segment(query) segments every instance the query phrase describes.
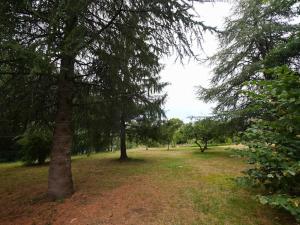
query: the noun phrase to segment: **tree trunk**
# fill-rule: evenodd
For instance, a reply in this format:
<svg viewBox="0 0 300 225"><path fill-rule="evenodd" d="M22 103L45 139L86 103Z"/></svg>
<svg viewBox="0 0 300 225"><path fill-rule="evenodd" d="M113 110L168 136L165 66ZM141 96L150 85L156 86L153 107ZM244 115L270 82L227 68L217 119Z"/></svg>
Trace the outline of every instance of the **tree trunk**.
<svg viewBox="0 0 300 225"><path fill-rule="evenodd" d="M110 140L110 151L113 152L113 135L111 135Z"/></svg>
<svg viewBox="0 0 300 225"><path fill-rule="evenodd" d="M67 7L66 11L67 15L63 32L64 34L64 40L63 45L61 48L61 56L60 74L58 84L58 105L55 122L52 147L50 157L50 161L48 183L48 195L53 199L58 199L67 197L73 194L74 191L71 168L71 150L73 138L73 133L71 124L72 122L72 111L73 89L74 68L76 53L77 42L76 37L73 37L73 31L76 27L78 21L76 12L72 9L72 5L68 4L71 8Z"/></svg>
<svg viewBox="0 0 300 225"><path fill-rule="evenodd" d="M126 127L125 120L123 115L121 115L120 126L120 160L127 160L128 158L126 148Z"/></svg>
<svg viewBox="0 0 300 225"><path fill-rule="evenodd" d="M208 140L206 138L204 141L204 150L207 150L208 148Z"/></svg>
<svg viewBox="0 0 300 225"><path fill-rule="evenodd" d="M72 114L72 87L71 82L64 79L59 80L58 93L58 109L55 121L55 127L53 137L53 142L50 157L50 161L48 183L48 195L53 199L57 199L67 197L73 194L74 190L73 185L71 167L71 148L72 144L73 134L71 126Z"/></svg>
<svg viewBox="0 0 300 225"><path fill-rule="evenodd" d="M200 143L196 140L195 141L195 142L198 146L200 148L201 152L204 152L205 149L203 148L202 147Z"/></svg>
<svg viewBox="0 0 300 225"><path fill-rule="evenodd" d="M45 158L43 157L38 157L38 165L43 165L45 162Z"/></svg>

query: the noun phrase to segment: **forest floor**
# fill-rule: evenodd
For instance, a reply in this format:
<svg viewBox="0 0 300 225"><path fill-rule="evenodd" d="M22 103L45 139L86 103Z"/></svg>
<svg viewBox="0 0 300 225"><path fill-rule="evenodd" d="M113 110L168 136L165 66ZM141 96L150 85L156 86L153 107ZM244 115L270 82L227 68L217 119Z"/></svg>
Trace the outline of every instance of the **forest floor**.
<svg viewBox="0 0 300 225"><path fill-rule="evenodd" d="M47 187L47 166L33 167L26 167L18 163L0 164L0 225L7 225L160 225L291 225L296 224L289 216L267 206L260 205L253 197L252 190L243 189L237 186L232 178L239 176L247 164L241 159L231 157L231 152L224 147L211 147L207 152L201 153L197 148L187 147L178 148L171 150L160 149L142 150L129 150L128 153L132 160L125 162L117 161L118 153L102 153L89 156L74 157L72 164L76 193L70 198L50 203L45 194Z"/></svg>

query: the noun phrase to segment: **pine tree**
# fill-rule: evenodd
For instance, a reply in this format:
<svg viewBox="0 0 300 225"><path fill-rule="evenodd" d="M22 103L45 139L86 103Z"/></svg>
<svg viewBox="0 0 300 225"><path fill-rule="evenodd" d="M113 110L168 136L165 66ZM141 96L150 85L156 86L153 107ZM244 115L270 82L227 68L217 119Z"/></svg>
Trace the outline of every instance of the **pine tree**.
<svg viewBox="0 0 300 225"><path fill-rule="evenodd" d="M3 52L1 56L1 73L10 74L13 68L5 65L24 58L24 50L30 49L30 53L38 54L41 60L45 62L50 71L51 77L55 78L55 97L56 101L55 108L54 131L49 172L48 189L49 196L56 199L68 196L74 192L71 168L71 148L73 140L72 126L74 107L74 101L78 88L85 85L84 80L100 81L101 73L95 73L94 66L97 60L110 46L110 42L114 40L121 28L123 31L135 29L150 46L157 56L170 53L175 50L180 57L194 54L190 46L192 39L200 40L203 28L207 28L198 19L193 12L193 3L202 1L166 1L162 0L152 1L145 0L133 1L116 1L107 0L101 1L93 0L89 1L79 0L50 1L46 0L23 1L1 0L0 25L3 30L0 42ZM129 43L134 43L140 37L128 37ZM130 25L128 18L137 20L136 26ZM20 54L16 55L10 53L17 49L21 49ZM23 71L18 71L17 75L28 74ZM35 67L28 67L29 75Z"/></svg>
<svg viewBox="0 0 300 225"><path fill-rule="evenodd" d="M242 90L250 90L256 88L247 81L258 80L269 80L273 78L264 73L264 69L272 67L272 63L278 64L275 61L267 63L266 61L272 51L279 46L283 45L298 33L298 24L294 20L299 14L298 7L295 0L286 1L280 0L261 1L259 0L242 0L237 2L231 17L227 18L224 31L219 35L220 49L211 59L211 63L214 67L213 71L214 75L211 81L211 88L206 88L200 87L199 92L199 97L204 100L217 102L215 112L231 119L231 123L235 124L238 129L243 130L248 125L249 119L261 113L258 109L256 112L250 110L252 103L250 99L243 94ZM290 60L284 63L292 63Z"/></svg>

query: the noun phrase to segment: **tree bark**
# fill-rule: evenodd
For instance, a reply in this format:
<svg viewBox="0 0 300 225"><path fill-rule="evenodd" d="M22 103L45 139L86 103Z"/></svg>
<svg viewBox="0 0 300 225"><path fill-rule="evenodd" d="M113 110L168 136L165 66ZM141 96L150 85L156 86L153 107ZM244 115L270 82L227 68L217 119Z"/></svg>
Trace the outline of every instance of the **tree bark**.
<svg viewBox="0 0 300 225"><path fill-rule="evenodd" d="M198 146L200 148L201 152L204 152L205 149L203 148L202 147L200 143L196 140L195 141L195 142Z"/></svg>
<svg viewBox="0 0 300 225"><path fill-rule="evenodd" d="M67 197L73 194L74 190L73 185L71 167L71 148L72 144L73 134L71 126L72 114L72 83L63 78L59 81L58 92L58 109L55 121L55 127L53 137L53 142L50 157L50 161L48 183L48 195L53 199L57 199Z"/></svg>
<svg viewBox="0 0 300 225"><path fill-rule="evenodd" d="M121 115L120 124L120 160L126 160L128 159L126 147L126 127L125 120L123 115Z"/></svg>
<svg viewBox="0 0 300 225"><path fill-rule="evenodd" d="M74 191L73 184L71 166L71 150L73 138L72 121L72 109L73 91L74 67L76 55L76 38L72 37L72 33L77 24L77 15L73 10L67 9L68 16L65 22L64 35L64 42L62 47L61 56L60 74L58 82L58 104L55 122L52 147L50 157L50 161L48 181L48 194L50 198L55 199L65 198L73 194Z"/></svg>
<svg viewBox="0 0 300 225"><path fill-rule="evenodd" d="M208 140L206 139L204 139L204 150L207 150L208 146Z"/></svg>

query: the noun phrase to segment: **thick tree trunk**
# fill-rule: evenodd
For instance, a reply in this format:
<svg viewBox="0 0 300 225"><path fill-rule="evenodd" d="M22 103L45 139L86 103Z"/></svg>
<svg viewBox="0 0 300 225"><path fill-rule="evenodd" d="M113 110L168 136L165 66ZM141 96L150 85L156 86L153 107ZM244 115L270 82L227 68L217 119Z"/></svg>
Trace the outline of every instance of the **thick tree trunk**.
<svg viewBox="0 0 300 225"><path fill-rule="evenodd" d="M77 15L74 11L70 2L66 11L68 15L65 22L65 26L63 31L64 35L64 41L61 50L60 74L58 84L58 106L55 120L55 124L52 147L50 157L50 161L48 183L48 195L53 199L65 198L73 194L74 191L71 168L71 150L73 138L73 133L71 124L72 122L72 111L73 89L74 67L76 55L76 49L77 43L76 37L73 37L73 31L77 25Z"/></svg>
<svg viewBox="0 0 300 225"><path fill-rule="evenodd" d="M127 160L128 158L126 148L126 126L124 117L122 114L120 121L120 160Z"/></svg>
<svg viewBox="0 0 300 225"><path fill-rule="evenodd" d="M72 175L71 168L71 150L73 134L71 126L72 114L72 87L71 82L64 79L59 80L58 93L58 109L55 122L55 127L53 137L53 142L51 151L50 160L48 183L48 195L53 199L57 199L66 197L70 196L74 192L73 187Z"/></svg>

